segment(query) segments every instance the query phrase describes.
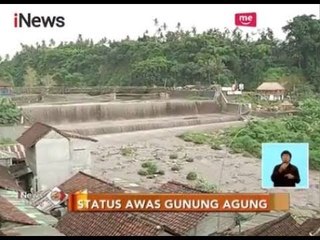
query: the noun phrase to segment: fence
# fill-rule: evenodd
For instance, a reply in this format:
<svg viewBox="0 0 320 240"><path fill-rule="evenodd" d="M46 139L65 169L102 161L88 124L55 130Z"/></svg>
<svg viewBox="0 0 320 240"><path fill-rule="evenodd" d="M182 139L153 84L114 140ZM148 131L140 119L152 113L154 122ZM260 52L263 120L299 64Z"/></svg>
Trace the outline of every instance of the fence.
<svg viewBox="0 0 320 240"><path fill-rule="evenodd" d="M98 86L96 87L52 87L48 88L44 87L34 87L30 88L22 87L16 87L13 89L13 93L16 94L41 94L45 93L50 94L84 94L97 95L113 93L157 93L169 90L169 89L164 88L138 87L108 87Z"/></svg>

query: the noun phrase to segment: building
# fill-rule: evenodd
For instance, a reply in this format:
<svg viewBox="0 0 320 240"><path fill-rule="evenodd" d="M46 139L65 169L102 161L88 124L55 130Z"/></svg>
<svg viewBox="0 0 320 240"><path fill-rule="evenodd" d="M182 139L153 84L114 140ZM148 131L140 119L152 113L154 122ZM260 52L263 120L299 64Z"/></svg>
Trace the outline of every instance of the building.
<svg viewBox="0 0 320 240"><path fill-rule="evenodd" d="M222 214L214 212L184 212L186 213L178 212L146 212L141 214L142 216L150 221L156 222L160 225L165 226L167 232L172 235L179 236L208 236L214 233L218 233L223 232L235 226L235 213L224 213ZM177 193L194 194L209 193L204 191L196 189L191 186L174 181L169 181L158 188L155 192L162 193Z"/></svg>
<svg viewBox="0 0 320 240"><path fill-rule="evenodd" d="M224 232L223 235L230 236L320 236L320 218L310 218L310 214L308 218L303 217L301 222L301 215L299 216L295 215L290 212L279 212L273 211L266 213L259 213L252 216L248 219L240 222L236 228L232 229Z"/></svg>
<svg viewBox="0 0 320 240"><path fill-rule="evenodd" d="M18 181L11 175L9 170L7 167L3 166L0 165L0 189L2 189L14 191L23 191L23 189L18 185Z"/></svg>
<svg viewBox="0 0 320 240"><path fill-rule="evenodd" d="M33 173L32 187L34 191L40 191L55 187L69 178L75 173L81 170L84 171L90 171L91 165L91 161L90 142L98 142L95 139L77 134L59 130L51 126L37 122L22 134L17 140L20 143L25 147L27 165L29 166Z"/></svg>
<svg viewBox="0 0 320 240"><path fill-rule="evenodd" d="M294 105L288 101L284 101L284 102L280 104L280 110L285 111L289 111L294 109Z"/></svg>
<svg viewBox="0 0 320 240"><path fill-rule="evenodd" d="M123 212L119 213L113 212L91 212L75 213L71 212L63 216L58 222L57 227L59 231L67 236L155 236L162 233L163 229L156 224L147 221L134 214ZM83 172L79 172L58 187L63 191L69 194L81 190L86 190L90 193L106 193L111 192L120 193L124 192L122 189L110 183L89 175Z"/></svg>
<svg viewBox="0 0 320 240"><path fill-rule="evenodd" d="M20 163L25 161L25 154L24 147L20 144L7 144L5 145L0 145L0 165L6 166L8 167L14 164Z"/></svg>
<svg viewBox="0 0 320 240"><path fill-rule="evenodd" d="M300 224L294 219L290 213L286 213L281 217L277 219L258 226L243 232L241 235L250 236L320 236L320 218L316 219L307 219L304 223Z"/></svg>
<svg viewBox="0 0 320 240"><path fill-rule="evenodd" d="M259 95L262 100L275 101L282 101L284 98L285 93L285 89L282 85L277 82L263 82L257 89L257 91Z"/></svg>
<svg viewBox="0 0 320 240"><path fill-rule="evenodd" d="M20 163L14 164L12 165L8 168L10 173L17 181L19 185L24 191L29 192L30 190L30 186L32 185L33 175L32 171L29 166L28 167L25 161Z"/></svg>
<svg viewBox="0 0 320 240"><path fill-rule="evenodd" d="M8 167L12 165L12 160L15 156L15 155L11 153L0 149L0 165L3 166Z"/></svg>
<svg viewBox="0 0 320 240"><path fill-rule="evenodd" d="M5 236L47 236L51 235L58 236L64 235L54 228L54 227L58 220L50 215L46 215L42 213L28 203L27 199L19 197L19 192L22 192L23 190L17 183L14 177L10 174L8 169L4 167L0 166L0 235Z"/></svg>
<svg viewBox="0 0 320 240"><path fill-rule="evenodd" d="M220 231L220 232L235 226L234 213L225 213L221 219L221 224L218 223L220 213L174 212L159 212L137 213L115 212L75 213L71 212L63 216L59 221L57 225L58 230L67 236L117 236L121 235L130 236L203 236ZM72 193L81 190L86 190L91 193L125 192L122 189L114 185L82 172L80 172L58 187L63 191L67 193ZM203 193L203 192L181 183L171 181L156 189L156 192L162 193L166 192L179 193Z"/></svg>
<svg viewBox="0 0 320 240"><path fill-rule="evenodd" d="M13 88L12 84L5 82L0 80L0 97L3 96L8 96L12 95L13 91L12 88Z"/></svg>

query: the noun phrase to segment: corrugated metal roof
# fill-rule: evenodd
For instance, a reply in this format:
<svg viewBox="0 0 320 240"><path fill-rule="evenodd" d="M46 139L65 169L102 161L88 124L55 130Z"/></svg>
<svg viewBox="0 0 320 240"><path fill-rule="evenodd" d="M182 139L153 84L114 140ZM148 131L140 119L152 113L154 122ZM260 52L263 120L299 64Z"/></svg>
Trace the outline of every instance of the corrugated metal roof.
<svg viewBox="0 0 320 240"><path fill-rule="evenodd" d="M16 156L15 154L10 152L6 151L0 149L0 159L8 159L15 158Z"/></svg>
<svg viewBox="0 0 320 240"><path fill-rule="evenodd" d="M29 204L27 200L22 198L18 198L18 193L13 191L5 190L0 189L0 196L4 197L4 198L12 204L18 209L37 222L38 224L43 225L48 225L52 226L56 224L58 221L57 219L50 215L47 215L41 212L34 207Z"/></svg>
<svg viewBox="0 0 320 240"><path fill-rule="evenodd" d="M20 159L25 159L26 155L25 153L25 149L23 145L18 143L16 144L12 144L0 145L0 151L4 151L9 153L12 154L13 154L13 158Z"/></svg>

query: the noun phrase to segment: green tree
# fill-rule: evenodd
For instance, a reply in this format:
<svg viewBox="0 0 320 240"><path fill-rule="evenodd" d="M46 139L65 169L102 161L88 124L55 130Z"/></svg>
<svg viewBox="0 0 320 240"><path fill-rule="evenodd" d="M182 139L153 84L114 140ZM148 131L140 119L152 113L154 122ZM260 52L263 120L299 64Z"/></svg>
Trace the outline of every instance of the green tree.
<svg viewBox="0 0 320 240"><path fill-rule="evenodd" d="M26 70L26 72L24 76L24 85L29 88L34 87L38 85L39 85L38 79L38 75L36 71L33 68L29 67Z"/></svg>

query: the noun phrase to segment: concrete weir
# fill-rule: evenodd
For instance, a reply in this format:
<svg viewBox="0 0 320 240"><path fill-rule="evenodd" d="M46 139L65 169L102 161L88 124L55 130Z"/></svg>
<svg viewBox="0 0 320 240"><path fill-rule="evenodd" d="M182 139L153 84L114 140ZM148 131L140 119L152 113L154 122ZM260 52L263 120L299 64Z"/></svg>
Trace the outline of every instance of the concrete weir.
<svg viewBox="0 0 320 240"><path fill-rule="evenodd" d="M56 105L32 105L23 107L23 112L29 124L37 121L53 125L61 129L72 131L87 135L95 135L156 129L207 124L222 122L235 121L239 120L239 115L221 114L222 109L218 102L210 101L166 100L168 101L147 101L139 102L135 101L127 102L91 103Z"/></svg>

